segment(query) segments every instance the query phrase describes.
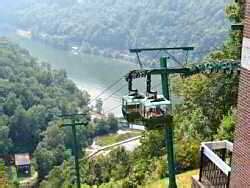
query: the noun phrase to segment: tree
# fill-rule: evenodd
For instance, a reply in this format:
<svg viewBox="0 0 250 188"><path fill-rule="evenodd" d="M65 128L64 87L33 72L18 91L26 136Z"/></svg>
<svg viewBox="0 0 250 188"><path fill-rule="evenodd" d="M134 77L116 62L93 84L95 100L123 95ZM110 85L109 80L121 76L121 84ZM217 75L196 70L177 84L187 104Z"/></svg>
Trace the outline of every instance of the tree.
<svg viewBox="0 0 250 188"><path fill-rule="evenodd" d="M229 112L229 114L224 116L224 117L219 128L218 127L218 132L217 139L222 140L226 140L233 141L234 137L234 133L236 122L236 118L235 111L231 112Z"/></svg>
<svg viewBox="0 0 250 188"><path fill-rule="evenodd" d="M96 102L95 106L97 113L100 113L101 115L103 108L103 101L101 99L97 99Z"/></svg>
<svg viewBox="0 0 250 188"><path fill-rule="evenodd" d="M36 129L33 127L36 125L32 125L31 120L32 117L28 115L27 111L21 106L19 106L15 111L15 112L14 116L11 117L10 122L10 137L12 138L15 148L14 147L15 152L31 152L34 150L36 139L33 139L35 134Z"/></svg>
<svg viewBox="0 0 250 188"><path fill-rule="evenodd" d="M137 159L142 159L142 155L144 160L153 158L161 156L165 154L165 149L164 151L165 143L164 131L160 130L153 130L155 131L151 131L145 132L143 136L140 141L141 142L141 146L138 147L134 152L134 158Z"/></svg>
<svg viewBox="0 0 250 188"><path fill-rule="evenodd" d="M129 173L130 169L130 157L128 152L122 147L119 148L111 152L107 160L110 162L111 170L111 175L109 176L113 177L114 180L119 180L127 177Z"/></svg>
<svg viewBox="0 0 250 188"><path fill-rule="evenodd" d="M64 141L65 137L64 132L60 129L56 123L53 124L49 127L47 129L42 135L44 136L43 140L39 143L35 151L35 155L38 172L40 177L42 177L46 176L53 167L53 166L62 164L62 163L66 157L66 149L64 145ZM50 161L51 162L45 162L46 158L47 156Z"/></svg>
<svg viewBox="0 0 250 188"><path fill-rule="evenodd" d="M1 122L0 125L0 139L1 137L0 142L0 156L8 155L12 147L12 142L10 138L8 137L9 133L9 128L7 126L1 125Z"/></svg>
<svg viewBox="0 0 250 188"><path fill-rule="evenodd" d="M70 158L71 139L69 134L63 129L59 129L58 124L55 120L55 114L82 112L89 112L88 106L89 96L87 92L83 92L77 88L73 82L67 79L66 71L62 71L53 70L48 64L39 62L29 54L29 52L8 41L6 38L0 38L0 119L0 155L6 155L10 153L28 152L34 156L40 177L45 177L55 165L61 165L63 161ZM80 146L85 147L90 143L94 133L92 127L88 126L80 129L78 135L81 140Z"/></svg>
<svg viewBox="0 0 250 188"><path fill-rule="evenodd" d="M14 113L17 107L21 105L21 102L14 93L10 93L8 96L6 101L3 106L3 109L6 115L7 114L8 116L12 116Z"/></svg>
<svg viewBox="0 0 250 188"><path fill-rule="evenodd" d="M110 125L108 124L107 123L104 119L98 119L97 121L96 119L95 130L95 134L96 136L103 135L109 133L110 129Z"/></svg>
<svg viewBox="0 0 250 188"><path fill-rule="evenodd" d="M53 167L55 162L55 158L52 151L47 150L49 149L43 148L38 148L34 155L36 160L36 164L39 175L40 178L44 178L49 172Z"/></svg>
<svg viewBox="0 0 250 188"><path fill-rule="evenodd" d="M44 180L40 185L39 187L44 188L59 188L63 186L63 183L65 180L64 176L62 176L62 168L59 166L55 167L54 167L52 171L50 171L49 175L49 182ZM51 177L54 179L50 179Z"/></svg>
<svg viewBox="0 0 250 188"><path fill-rule="evenodd" d="M138 1L128 0L124 2L120 0L115 1L111 0L107 0L97 4L93 1L70 1L70 3L59 3L55 0L52 2L48 0L41 1L29 0L19 0L24 3L18 3L14 8L10 5L9 17L12 17L14 21L25 28L30 28L36 36L49 43L60 47L67 48L73 46L78 46L85 51L122 57L121 52L129 48L140 46L164 46L165 43L171 46L176 45L176 42L185 45L190 45L190 41L199 49L195 56L204 55L205 51L210 50L222 42L226 36L228 24L225 21L225 17L223 11L226 1L216 0L192 1L185 1L177 0L174 2L170 0L162 0L149 3L142 1ZM0 17L6 16L6 9L0 11L2 13ZM85 19L89 17L93 18L91 20ZM108 11L102 11L104 7ZM111 5L112 9L108 9Z"/></svg>
<svg viewBox="0 0 250 188"><path fill-rule="evenodd" d="M108 113L107 123L110 127L110 131L112 132L116 132L118 129L118 122L117 118L115 118L114 114L110 113L109 115Z"/></svg>
<svg viewBox="0 0 250 188"><path fill-rule="evenodd" d="M176 170L178 171L182 171L190 169L194 169L197 168L199 159L199 153L200 145L201 141L195 137L184 137L181 139L180 137L176 142Z"/></svg>
<svg viewBox="0 0 250 188"><path fill-rule="evenodd" d="M182 139L190 137L191 138L195 138L198 140L203 140L203 141L212 139L212 130L210 126L210 121L209 121L207 116L204 115L201 108L197 106L196 109L194 106L191 111L191 109L184 111L183 109L182 113L180 113L178 108L178 113L176 113L175 120L175 125L176 138L178 139Z"/></svg>

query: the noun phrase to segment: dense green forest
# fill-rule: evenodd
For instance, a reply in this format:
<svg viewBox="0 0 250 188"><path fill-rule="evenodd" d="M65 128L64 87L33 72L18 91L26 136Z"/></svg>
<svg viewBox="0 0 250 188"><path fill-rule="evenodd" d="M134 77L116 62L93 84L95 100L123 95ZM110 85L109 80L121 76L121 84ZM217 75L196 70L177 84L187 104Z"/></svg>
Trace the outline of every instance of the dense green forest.
<svg viewBox="0 0 250 188"><path fill-rule="evenodd" d="M197 74L188 78L176 77L172 78L173 88L175 94L183 97L183 103L177 105L174 111L175 133L175 147L176 169L178 173L184 171L197 168L199 155L199 149L201 141L221 140L226 139L232 141L235 124L235 119L239 74L224 75L223 73L214 73L210 75ZM127 152L121 148L114 150L107 156L102 156L90 161L81 160L81 180L85 185L86 188L96 185L104 188L115 187L119 188L128 187L143 187L151 181L165 177L167 169L166 160L166 150L164 140L164 130L153 131L145 132L141 141L142 145L137 148L134 152ZM241 46L242 32L232 31L220 50L210 53L206 60L239 59ZM49 173L48 180L42 182L40 187L69 187L74 177L69 175L73 168L73 161L67 161L61 166L55 168ZM242 17L240 6L234 3L227 7L226 12L229 19L234 23L241 21Z"/></svg>
<svg viewBox="0 0 250 188"><path fill-rule="evenodd" d="M33 154L35 164L41 178L47 175L50 170L56 165L60 165L65 159L71 158L72 136L71 130L66 128L59 128L61 121L56 115L80 112L89 113L89 109L88 104L89 100L89 96L87 92L79 90L72 81L68 79L65 71L61 70L54 70L47 64L38 61L29 54L29 52L21 48L4 38L0 38L0 157L4 157L18 153L27 152ZM79 140L79 147L83 148L90 144L95 136L106 134L112 132L116 132L118 128L117 121L111 113L107 118L95 121L86 127L83 126L78 128L77 133Z"/></svg>
<svg viewBox="0 0 250 188"><path fill-rule="evenodd" d="M70 152L66 150L71 148L71 135L70 131L66 131L59 130L58 125L53 120L56 114L77 112L80 111L88 113L89 110L87 106L89 98L88 94L79 90L72 81L68 80L65 71L56 71L51 69L49 65L45 64L39 64L26 50L22 49L1 37L0 46L0 105L0 155L2 156L10 154L26 152L32 153L35 152L38 164L38 168L40 168L39 164L41 155L46 155L49 165L59 165ZM91 141L87 139L91 137L91 129L83 128L79 131L81 138L81 145L85 146Z"/></svg>
<svg viewBox="0 0 250 188"><path fill-rule="evenodd" d="M224 8L228 0L162 0L158 1L108 0L99 1L95 0L32 0L21 0L15 3L5 0L11 12L7 15L5 8L2 12L8 16L7 20L11 19L13 23L23 29L31 30L36 37L58 46L63 47L79 46L83 52L87 52L100 53L106 55L119 56L123 53L126 54L128 48L143 47L155 47L187 45L192 45L198 48L195 56L203 55L208 51L219 46L226 36L229 24L224 15Z"/></svg>
<svg viewBox="0 0 250 188"><path fill-rule="evenodd" d="M44 39L60 45L79 45L83 47L89 45L97 48L118 49L122 50L127 48L129 42L133 43L137 37L139 46L152 44L163 45L169 40L169 45L180 43L181 44L192 40L207 50L216 43L223 48L210 53L206 60L239 59L242 34L232 30L224 43L220 42L224 35L227 22L222 18L224 1L200 1L196 3L181 1L170 1L159 3L153 2L146 4L139 2L103 1L77 1L70 0L58 1L40 0L42 1L23 0L23 2L11 8L17 10L9 16L23 28L31 29L38 36L42 33L49 38ZM10 42L4 38L0 38L0 155L4 156L18 152L28 152L33 153L33 161L42 181L40 187L45 188L52 188L71 187L75 180L74 163L71 153L71 130L66 128L59 128L60 119L55 118L55 114L78 112L84 112L89 113L89 97L87 93L78 89L73 82L68 79L64 70L54 70L47 64L38 61L25 50ZM172 90L175 94L182 97L183 102L177 105L174 111L176 171L180 172L196 168L199 155L199 148L202 141L221 139L233 140L239 74L225 75L219 72L209 75L200 74L186 78L178 77L172 77ZM93 160L85 160L85 153L81 151L81 182L87 187L98 185L105 188L110 187L142 187L149 182L166 177L167 168L165 143L163 130L144 132L141 141L141 145L131 153L122 148L115 149L106 156L100 156ZM117 131L117 121L113 115L109 115L106 119L96 120L85 127L78 127L79 146L83 149L90 144L95 136ZM241 21L241 10L239 4L233 3L227 7L226 12L230 21L235 22ZM165 4L171 6L171 19L163 23L159 22L170 13L163 8ZM181 27L187 35L174 35ZM116 8L104 9L100 8L112 4ZM90 15L94 7L100 15ZM172 30L164 29L172 22ZM124 35L125 29L129 29L132 33ZM188 12L196 6L196 12ZM218 29L211 29L212 25L218 26ZM18 21L14 19L16 15L20 15ZM122 29L120 23L127 22ZM209 20L203 13L209 13ZM173 23L173 21L179 20L179 24ZM191 22L191 17L198 18ZM113 18L113 24L108 25ZM115 18L120 19L118 24ZM30 2L35 3L31 7ZM221 4L221 8L215 11ZM117 24L117 28L112 26ZM182 40L178 36L183 36Z"/></svg>

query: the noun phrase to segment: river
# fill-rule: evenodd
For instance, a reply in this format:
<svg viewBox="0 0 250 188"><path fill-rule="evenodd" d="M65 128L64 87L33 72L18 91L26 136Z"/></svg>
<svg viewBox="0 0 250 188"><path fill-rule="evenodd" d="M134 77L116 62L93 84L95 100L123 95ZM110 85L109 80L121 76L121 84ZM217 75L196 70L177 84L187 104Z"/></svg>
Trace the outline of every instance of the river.
<svg viewBox="0 0 250 188"><path fill-rule="evenodd" d="M43 61L48 63L55 69L64 69L67 73L69 79L73 80L79 89L86 90L90 95L92 103L90 105L96 104L94 100L100 93L104 93L100 97L104 101L103 107L104 113L108 113L112 112L117 116L121 116L121 97L128 93L127 87L127 83L125 79L121 79L126 74L131 70L137 69L140 67L134 63L116 59L109 58L101 56L86 54L74 54L70 51L65 50L54 47L43 42L32 38L19 37L16 33L17 28L2 24L2 28L0 24L0 36L7 36L11 40L29 51L32 56L36 57L39 61ZM139 91L144 92L145 90L145 80L137 80L135 83L135 87L139 89ZM158 85L160 84L159 78L153 76L152 80L153 80L152 86L158 86L157 90L159 91L160 89ZM103 91L120 78L121 80L120 82L110 89L104 92Z"/></svg>
<svg viewBox="0 0 250 188"><path fill-rule="evenodd" d="M1 36L6 35L13 41L29 51L31 55L37 58L41 61L44 61L50 64L53 68L58 69L62 69L66 70L67 74L70 79L74 81L78 88L85 90L89 93L92 99L96 98L99 94L113 83L118 80L131 70L138 69L138 65L130 62L93 55L87 54L80 54L76 55L69 51L63 50L44 43L38 40L20 37L13 33L12 34L0 33ZM104 102L103 108L105 113L113 113L117 116L121 116L121 97L127 94L127 83L123 78L120 82L100 96ZM144 91L145 89L145 85L143 80L140 80L135 86L139 88ZM153 83L152 85L156 85L160 83L158 79L157 83ZM94 100L91 105L95 104Z"/></svg>
<svg viewBox="0 0 250 188"><path fill-rule="evenodd" d="M67 51L50 46L38 41L30 39L19 39L18 42L21 46L29 50L31 54L35 57L37 57L41 60L49 63L53 68L58 69L62 69L66 70L68 77L74 81L79 88L87 91L93 100L97 96L110 85L120 78L126 74L129 70L136 69L136 66L132 64L99 56L84 54L79 55L75 55L69 51ZM108 113L109 111L115 113L116 115L120 115L120 107L114 108L121 103L120 97L126 94L127 87L125 80L121 80L118 84L109 90L103 93L100 97L104 102L104 107L103 105L104 112ZM115 91L119 90L123 86L125 87L116 93ZM115 93L111 98L110 96L114 93ZM93 106L96 101L93 101Z"/></svg>

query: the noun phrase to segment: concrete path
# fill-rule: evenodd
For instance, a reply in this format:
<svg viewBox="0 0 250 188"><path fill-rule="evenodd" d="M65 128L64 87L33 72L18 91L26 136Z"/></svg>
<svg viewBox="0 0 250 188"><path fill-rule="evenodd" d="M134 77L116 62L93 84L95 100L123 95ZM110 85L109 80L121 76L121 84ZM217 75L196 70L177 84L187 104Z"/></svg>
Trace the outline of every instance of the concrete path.
<svg viewBox="0 0 250 188"><path fill-rule="evenodd" d="M108 149L111 148L119 146L124 146L126 148L127 146L127 149L131 151L132 150L140 144L139 141L139 139L143 136L137 136L132 138L119 142L109 145L101 147L97 149L93 150L93 152L89 154L86 158L86 159L90 159L92 158L101 152L103 152L103 151Z"/></svg>

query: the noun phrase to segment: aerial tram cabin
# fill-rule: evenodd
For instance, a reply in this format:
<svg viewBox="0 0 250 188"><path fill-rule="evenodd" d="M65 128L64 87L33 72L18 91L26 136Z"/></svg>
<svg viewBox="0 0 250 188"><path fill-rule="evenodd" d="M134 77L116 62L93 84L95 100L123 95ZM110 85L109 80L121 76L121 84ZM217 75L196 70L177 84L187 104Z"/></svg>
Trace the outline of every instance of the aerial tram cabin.
<svg viewBox="0 0 250 188"><path fill-rule="evenodd" d="M147 130L148 129L157 129L166 126L168 118L170 113L171 105L170 101L166 99L163 95L158 95L154 98L148 98L141 103L140 109L140 113L142 120L143 123Z"/></svg>
<svg viewBox="0 0 250 188"><path fill-rule="evenodd" d="M145 100L141 102L140 109L140 114L142 119L143 125L144 123L145 128L150 130L153 129L157 129L166 126L168 118L170 117L171 104L169 100L168 100L162 95L158 95L156 91L152 91L151 88L151 74L150 70L147 74L147 83L146 96L147 96Z"/></svg>
<svg viewBox="0 0 250 188"><path fill-rule="evenodd" d="M124 96L123 95L122 102L122 112L125 119L130 123L135 123L141 120L140 109L141 102L145 99L145 96L140 94L136 94L138 93L130 95Z"/></svg>
<svg viewBox="0 0 250 188"><path fill-rule="evenodd" d="M147 90L146 97L143 95L138 93L138 91L132 89L132 79L129 73L129 76L128 74L129 95L123 96L122 101L122 112L124 117L128 122L129 123L137 123L142 124L146 127L145 128L150 130L153 129L157 129L163 127L167 124L167 121L170 116L171 105L170 101L166 99L163 95L157 95L157 92L151 91L151 73L150 70L147 74Z"/></svg>
<svg viewBox="0 0 250 188"><path fill-rule="evenodd" d="M132 78L129 73L128 80L128 86L129 94L125 96L123 96L122 101L122 112L124 117L128 122L129 123L135 123L141 120L140 109L141 102L145 99L145 96L142 94L138 93L138 90L136 90L132 89Z"/></svg>

